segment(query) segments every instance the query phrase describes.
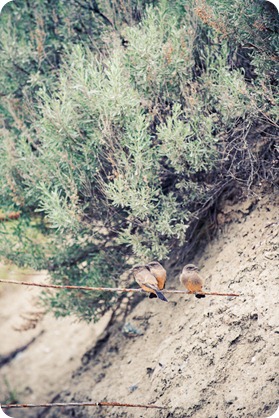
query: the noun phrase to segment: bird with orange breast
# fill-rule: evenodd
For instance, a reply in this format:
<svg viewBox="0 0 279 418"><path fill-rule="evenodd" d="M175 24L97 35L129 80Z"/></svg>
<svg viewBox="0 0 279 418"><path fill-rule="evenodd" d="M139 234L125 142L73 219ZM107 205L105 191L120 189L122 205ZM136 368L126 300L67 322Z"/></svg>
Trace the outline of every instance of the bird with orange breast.
<svg viewBox="0 0 279 418"><path fill-rule="evenodd" d="M146 265L146 266L150 271L156 279L158 284L158 288L161 290L162 290L166 287L165 286L167 275L167 273L163 266L158 262L157 261L153 261L147 264ZM156 296L154 294L150 294L150 298L152 298Z"/></svg>
<svg viewBox="0 0 279 418"><path fill-rule="evenodd" d="M189 265L185 265L180 276L180 281L183 286L187 289L189 293L193 294L194 293L197 298L204 298L205 296L206 295L200 294L199 293L199 292L203 292L202 288L203 284L203 281L201 277L198 273L198 268L193 264L187 264Z"/></svg>
<svg viewBox="0 0 279 418"><path fill-rule="evenodd" d="M166 277L166 271L160 263L156 262L152 262L148 264L136 266L131 270L135 280L140 286L144 290L150 294L150 298L158 297L162 301L168 302L168 301L161 291L165 287Z"/></svg>

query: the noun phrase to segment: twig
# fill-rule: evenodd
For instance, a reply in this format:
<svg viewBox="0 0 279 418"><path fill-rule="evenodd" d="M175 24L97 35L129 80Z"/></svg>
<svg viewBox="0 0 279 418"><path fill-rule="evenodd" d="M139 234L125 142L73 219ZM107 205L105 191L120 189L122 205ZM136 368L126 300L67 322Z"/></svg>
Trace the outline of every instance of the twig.
<svg viewBox="0 0 279 418"><path fill-rule="evenodd" d="M0 279L0 283L6 283L20 285L33 286L46 288L63 289L75 290L96 291L121 292L145 292L140 288L135 289L133 288L114 288L98 287L78 286L58 285L29 282L20 281L12 280L8 280ZM240 294L232 293L207 292L199 292L196 294L202 295L225 296L240 296ZM192 294L187 291L179 290L168 290L164 289L166 290L161 290L162 293L185 294Z"/></svg>
<svg viewBox="0 0 279 418"><path fill-rule="evenodd" d="M97 406L106 407L112 406L121 407L145 408L154 409L167 409L167 407L155 405L128 404L124 403L114 402L72 402L70 403L59 403L25 404L0 404L1 408L5 409L12 408L22 408L51 407L65 407L86 406L90 406L99 407Z"/></svg>

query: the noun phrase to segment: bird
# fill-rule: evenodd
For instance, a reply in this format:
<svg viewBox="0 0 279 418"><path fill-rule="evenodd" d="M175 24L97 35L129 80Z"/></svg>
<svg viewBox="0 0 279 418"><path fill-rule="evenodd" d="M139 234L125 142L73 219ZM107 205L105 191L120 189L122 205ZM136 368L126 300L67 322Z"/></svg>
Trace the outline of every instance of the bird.
<svg viewBox="0 0 279 418"><path fill-rule="evenodd" d="M167 273L163 266L158 262L156 261L152 261L146 265L150 271L153 276L157 279L158 287L161 290L165 288L166 279L167 277ZM153 293L151 293L149 297L152 298L156 297L157 296Z"/></svg>
<svg viewBox="0 0 279 418"><path fill-rule="evenodd" d="M155 275L152 274L148 265L141 265L133 267L131 271L134 277L135 281L139 284L141 288L155 297L157 296L160 300L167 302L169 302L168 301L160 290L159 286L158 281L155 276ZM153 272L154 270L154 265L153 267Z"/></svg>
<svg viewBox="0 0 279 418"><path fill-rule="evenodd" d="M193 264L188 264L186 265L185 265L180 276L180 281L183 286L187 289L189 293L195 293L196 298L203 298L206 296L201 294L197 294L198 292L202 292L203 281L199 274L198 273L198 267L197 267Z"/></svg>

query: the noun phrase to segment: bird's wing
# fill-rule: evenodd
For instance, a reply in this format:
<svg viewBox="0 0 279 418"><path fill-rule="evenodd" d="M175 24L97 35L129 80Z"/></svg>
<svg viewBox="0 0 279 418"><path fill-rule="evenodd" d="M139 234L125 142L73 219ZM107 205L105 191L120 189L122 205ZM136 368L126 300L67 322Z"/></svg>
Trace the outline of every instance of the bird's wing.
<svg viewBox="0 0 279 418"><path fill-rule="evenodd" d="M153 290L157 291L159 290L157 285L149 282L148 280L147 282L143 282L144 285L149 288Z"/></svg>

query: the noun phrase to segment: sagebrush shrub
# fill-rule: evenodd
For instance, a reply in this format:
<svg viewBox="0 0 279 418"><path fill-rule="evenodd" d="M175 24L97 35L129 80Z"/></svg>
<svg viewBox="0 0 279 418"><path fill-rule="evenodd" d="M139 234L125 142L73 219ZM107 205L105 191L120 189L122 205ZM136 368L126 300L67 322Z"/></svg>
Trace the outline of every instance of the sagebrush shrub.
<svg viewBox="0 0 279 418"><path fill-rule="evenodd" d="M83 10L85 14L81 30L78 5L60 0L51 15L44 1L33 17L28 5L16 2L1 21L2 31L0 59L0 84L3 94L1 102L0 181L2 211L20 210L21 214L18 220L0 223L0 256L19 265L48 270L54 283L96 286L114 286L121 283L120 274L132 264L156 258L162 260L182 246L187 251L187 241L198 221L214 205L227 184L235 182L249 186L259 178L274 181L275 173L274 162L276 121L278 117L276 73L278 65L272 58L276 48L273 34L268 51L262 56L263 35L255 35L255 45L249 46L259 21L266 26L268 11L263 16L261 4L246 0L245 6L249 12L245 17L240 16L232 2L198 1L188 3L163 1L145 7L146 2L131 2L131 10L123 10L119 1L119 14L106 3L93 6L85 1ZM121 297L105 292L94 293L61 291L54 294L45 293L44 299L57 315L76 314L86 319L97 319ZM91 10L92 21L85 10ZM220 17L221 7L227 12Z"/></svg>

